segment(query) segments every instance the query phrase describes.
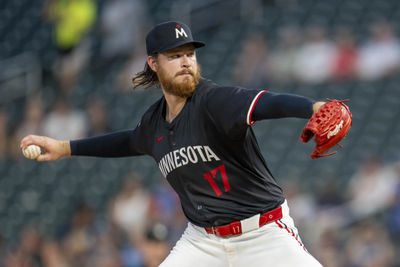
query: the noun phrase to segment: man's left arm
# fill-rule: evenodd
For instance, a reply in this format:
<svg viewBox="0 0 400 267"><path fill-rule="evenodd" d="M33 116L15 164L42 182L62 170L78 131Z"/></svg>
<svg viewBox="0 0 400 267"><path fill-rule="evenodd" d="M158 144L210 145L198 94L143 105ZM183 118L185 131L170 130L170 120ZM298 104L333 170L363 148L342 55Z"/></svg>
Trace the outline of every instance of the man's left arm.
<svg viewBox="0 0 400 267"><path fill-rule="evenodd" d="M255 105L254 109L251 115L251 121L255 121L267 119L271 119L291 117L310 119L312 114L318 110L325 102L316 102L309 98L303 96L292 94L281 94L270 92L264 92L260 97Z"/></svg>

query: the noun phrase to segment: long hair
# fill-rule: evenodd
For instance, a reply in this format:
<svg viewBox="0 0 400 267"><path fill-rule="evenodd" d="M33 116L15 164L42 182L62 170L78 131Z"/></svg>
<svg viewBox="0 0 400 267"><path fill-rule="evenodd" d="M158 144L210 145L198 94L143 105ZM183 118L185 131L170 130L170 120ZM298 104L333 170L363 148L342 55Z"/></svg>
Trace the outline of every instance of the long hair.
<svg viewBox="0 0 400 267"><path fill-rule="evenodd" d="M147 89L151 87L159 85L159 81L156 72L153 71L150 67L146 61L143 71L136 73L134 77L132 78L133 88L134 89L141 87L142 88Z"/></svg>

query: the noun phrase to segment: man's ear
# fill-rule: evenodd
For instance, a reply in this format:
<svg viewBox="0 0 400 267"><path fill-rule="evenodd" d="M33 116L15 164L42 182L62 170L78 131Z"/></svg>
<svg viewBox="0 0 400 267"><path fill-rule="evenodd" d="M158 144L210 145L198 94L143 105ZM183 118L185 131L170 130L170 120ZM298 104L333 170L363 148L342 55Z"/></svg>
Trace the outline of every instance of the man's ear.
<svg viewBox="0 0 400 267"><path fill-rule="evenodd" d="M156 58L152 56L148 56L147 61L148 64L151 69L155 72L157 72L158 67Z"/></svg>

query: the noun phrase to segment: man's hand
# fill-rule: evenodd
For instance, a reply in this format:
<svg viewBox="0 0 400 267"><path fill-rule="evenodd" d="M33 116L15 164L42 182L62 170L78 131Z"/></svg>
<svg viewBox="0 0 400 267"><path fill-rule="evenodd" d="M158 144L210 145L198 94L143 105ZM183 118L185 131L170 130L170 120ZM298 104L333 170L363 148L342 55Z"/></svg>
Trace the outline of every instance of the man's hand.
<svg viewBox="0 0 400 267"><path fill-rule="evenodd" d="M313 105L313 112L316 113L322 105L323 105L327 102L318 101L320 102L315 102Z"/></svg>
<svg viewBox="0 0 400 267"><path fill-rule="evenodd" d="M62 141L43 136L29 135L21 139L20 148L25 149L30 145L39 145L42 149L44 153L37 157L37 161L49 161L56 160L60 158L69 156L71 155L70 146L70 141Z"/></svg>

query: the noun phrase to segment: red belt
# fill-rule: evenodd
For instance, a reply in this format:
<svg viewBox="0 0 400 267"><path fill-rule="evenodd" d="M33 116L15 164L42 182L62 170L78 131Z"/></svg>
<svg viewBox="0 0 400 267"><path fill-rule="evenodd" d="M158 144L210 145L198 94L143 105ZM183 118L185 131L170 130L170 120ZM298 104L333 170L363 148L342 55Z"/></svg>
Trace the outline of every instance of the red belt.
<svg viewBox="0 0 400 267"><path fill-rule="evenodd" d="M241 221L235 221L227 225L214 227L205 228L206 232L209 234L214 234L221 237L225 237L233 235L238 235L242 234L242 225L246 223L246 219ZM280 207L262 214L259 219L258 228L268 223L278 220L282 218L282 208L280 205Z"/></svg>

